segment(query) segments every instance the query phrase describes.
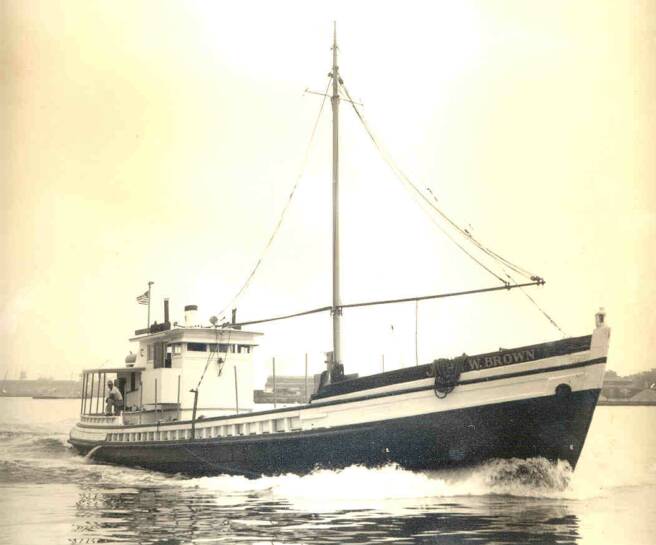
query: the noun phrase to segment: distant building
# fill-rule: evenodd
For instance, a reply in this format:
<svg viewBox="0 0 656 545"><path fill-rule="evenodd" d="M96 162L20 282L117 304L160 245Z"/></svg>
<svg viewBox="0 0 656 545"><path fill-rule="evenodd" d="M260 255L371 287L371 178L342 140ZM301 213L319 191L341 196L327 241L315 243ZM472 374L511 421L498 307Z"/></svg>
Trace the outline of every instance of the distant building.
<svg viewBox="0 0 656 545"><path fill-rule="evenodd" d="M631 398L643 389L635 384L635 382L631 379L611 375L604 379L601 396L609 400L626 400Z"/></svg>
<svg viewBox="0 0 656 545"><path fill-rule="evenodd" d="M645 403L656 404L656 389L646 389L639 392L632 397L631 398L631 402L636 402Z"/></svg>
<svg viewBox="0 0 656 545"><path fill-rule="evenodd" d="M32 397L37 396L59 398L79 398L81 395L81 381L40 379L34 380L18 379L20 380L7 380L2 383L2 389L0 395L8 397Z"/></svg>
<svg viewBox="0 0 656 545"><path fill-rule="evenodd" d="M305 377L301 376L283 376L275 376L275 385L278 392L286 391L292 393L300 394L304 393L306 388ZM267 379L264 390L267 391L273 391L274 385L274 380L271 374ZM307 380L307 386L308 392L312 387L313 379L309 376Z"/></svg>
<svg viewBox="0 0 656 545"><path fill-rule="evenodd" d="M274 392L274 383L272 375L268 376L264 390L254 390L254 403L307 403L312 395L318 388L321 375L316 374L307 377L307 383L304 376L276 376L275 393ZM358 377L358 374L345 375L345 379L353 379Z"/></svg>
<svg viewBox="0 0 656 545"><path fill-rule="evenodd" d="M275 396L274 393L274 382L272 374L267 379L264 390L254 390L254 403L272 403L276 402L283 403L304 403L308 401L310 396L314 390L314 380L312 376L308 376L306 384L305 376L276 376L275 385Z"/></svg>

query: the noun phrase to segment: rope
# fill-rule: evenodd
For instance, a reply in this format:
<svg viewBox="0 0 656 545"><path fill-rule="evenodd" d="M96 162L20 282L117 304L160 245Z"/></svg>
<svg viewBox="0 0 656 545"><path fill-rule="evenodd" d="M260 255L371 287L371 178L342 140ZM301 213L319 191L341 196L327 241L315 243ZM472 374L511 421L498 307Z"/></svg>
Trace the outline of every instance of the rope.
<svg viewBox="0 0 656 545"><path fill-rule="evenodd" d="M346 94L356 114L373 143L391 170L431 208L436 212L458 232L487 255L496 261L504 264L518 274L525 277L530 278L535 276L525 269L514 264L490 249L486 247L472 236L470 232L462 228L431 201L409 178L395 163L376 138L361 112L357 107L345 85L342 82L341 87ZM505 281L485 267L468 253L466 253L480 265L503 282Z"/></svg>
<svg viewBox="0 0 656 545"><path fill-rule="evenodd" d="M435 396L439 399L443 399L455 389L459 382L460 376L467 359L467 354L461 356L453 359L437 359L432 362L432 372L435 378L433 387Z"/></svg>
<svg viewBox="0 0 656 545"><path fill-rule="evenodd" d="M229 308L233 308L239 298L248 287L259 268L263 260L278 232L282 224L287 211L289 208L296 191L304 173L309 157L309 153L313 144L319 122L326 101L327 93L331 82L330 78L318 112L304 156L299 173L296 178L295 182L280 215L277 223L263 250L246 280L228 305L218 314L223 317Z"/></svg>

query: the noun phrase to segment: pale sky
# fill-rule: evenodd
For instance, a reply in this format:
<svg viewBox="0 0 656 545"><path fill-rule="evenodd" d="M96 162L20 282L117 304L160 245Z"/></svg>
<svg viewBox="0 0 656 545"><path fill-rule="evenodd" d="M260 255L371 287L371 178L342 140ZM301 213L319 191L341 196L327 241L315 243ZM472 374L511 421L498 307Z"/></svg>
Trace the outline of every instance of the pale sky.
<svg viewBox="0 0 656 545"><path fill-rule="evenodd" d="M331 62L332 20L337 20L342 78L394 161L422 188L431 187L443 209L495 251L546 279L546 286L528 291L570 336L590 334L598 307L605 306L613 331L608 365L620 375L656 367L651 345L656 327L656 1L358 2L6 1L2 3L0 106L1 229L0 234L0 373L14 379L22 369L30 376L68 377L84 368L122 364L133 330L145 326L147 309L134 301L153 280L153 319L162 320L162 297L170 297L174 320L182 320L183 305L197 303L204 321L227 306L261 253L298 174L321 98L303 90L324 91ZM346 103L341 104L343 302L350 302L492 286L496 282L457 250L419 208L382 161ZM330 117L327 103L305 171L281 231L239 307L239 318L248 320L330 303ZM562 335L517 291L419 304L418 344L420 361L558 339ZM344 359L348 372L375 372L384 353L387 368L414 364L415 304L344 312ZM303 352L308 351L314 373L330 343L330 318L327 314L256 328L266 334L257 356L258 374L264 378L270 356L277 355L281 372L302 373Z"/></svg>

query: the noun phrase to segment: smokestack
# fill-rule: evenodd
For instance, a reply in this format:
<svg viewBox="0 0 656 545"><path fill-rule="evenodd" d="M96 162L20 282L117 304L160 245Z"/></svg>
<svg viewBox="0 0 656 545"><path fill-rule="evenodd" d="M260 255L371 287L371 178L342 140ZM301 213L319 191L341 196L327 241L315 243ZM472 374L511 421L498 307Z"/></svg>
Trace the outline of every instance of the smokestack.
<svg viewBox="0 0 656 545"><path fill-rule="evenodd" d="M191 327L196 325L196 317L198 306L196 305L187 305L184 307L185 315L185 327Z"/></svg>
<svg viewBox="0 0 656 545"><path fill-rule="evenodd" d="M237 309L235 308L233 308L232 311L232 324L235 324L236 322Z"/></svg>
<svg viewBox="0 0 656 545"><path fill-rule="evenodd" d="M169 300L168 298L164 298L164 323L169 323Z"/></svg>

